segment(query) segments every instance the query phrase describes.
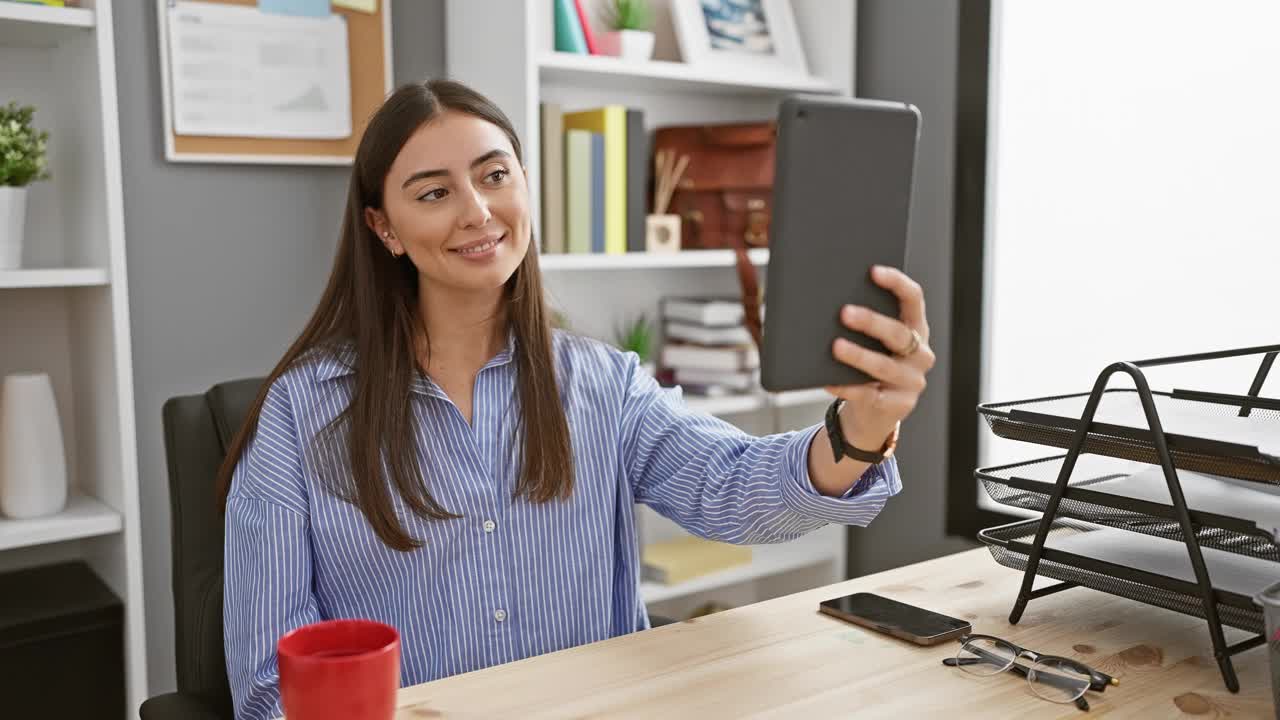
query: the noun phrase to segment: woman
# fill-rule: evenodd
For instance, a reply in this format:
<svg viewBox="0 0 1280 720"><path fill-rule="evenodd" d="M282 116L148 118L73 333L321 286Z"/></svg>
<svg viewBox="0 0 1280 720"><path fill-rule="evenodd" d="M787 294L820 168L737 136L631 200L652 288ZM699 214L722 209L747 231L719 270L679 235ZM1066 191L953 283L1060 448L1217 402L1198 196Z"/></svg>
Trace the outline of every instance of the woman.
<svg viewBox="0 0 1280 720"><path fill-rule="evenodd" d="M370 121L355 158L335 267L314 316L275 369L229 452L220 477L226 492L225 649L238 718L262 718L279 714L275 644L291 628L330 617L370 617L395 625L402 635L402 683L408 685L648 628L641 597L634 503L645 503L698 535L741 544L789 541L829 522L866 525L901 485L892 457L874 466L847 457L836 463L830 441L818 428L755 439L717 418L694 413L640 369L636 355L552 329L531 238L530 201L519 141L505 116L487 100L457 82L435 81L399 88ZM897 270L878 268L872 276L901 299L901 321L846 307L844 321L904 354L890 358L838 341L833 354L882 381L875 385L828 388L845 401L838 412L844 439L855 448L879 451L915 405L933 363L920 288Z"/></svg>

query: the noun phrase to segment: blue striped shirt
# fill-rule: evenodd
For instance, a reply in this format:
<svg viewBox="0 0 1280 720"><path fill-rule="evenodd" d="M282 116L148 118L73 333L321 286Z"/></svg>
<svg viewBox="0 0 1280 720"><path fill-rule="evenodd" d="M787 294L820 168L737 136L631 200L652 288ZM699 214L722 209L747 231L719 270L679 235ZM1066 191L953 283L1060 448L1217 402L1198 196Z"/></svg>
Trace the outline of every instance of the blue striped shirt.
<svg viewBox="0 0 1280 720"><path fill-rule="evenodd" d="M754 438L719 418L688 410L678 389L663 389L639 366L637 357L590 339L556 331L553 349L577 472L571 498L538 504L512 496L519 470L511 463L518 399L512 340L476 374L471 424L427 375L418 373L410 386L419 464L431 494L460 520L419 520L393 493L395 510L408 531L426 544L408 553L386 548L357 508L326 491L332 473L345 472L341 446L318 432L348 405L353 384L354 353L312 354L285 372L270 388L257 429L234 473L226 517L224 617L227 665L238 719L280 715L275 645L281 634L307 623L335 617L373 618L398 628L402 641L402 685L406 686L628 633L650 626L642 599L634 503L645 503L696 535L743 545L792 540L829 522L865 526L901 487L896 465L889 461L868 471L842 499L820 496L808 479L807 452L818 425L799 431Z"/></svg>

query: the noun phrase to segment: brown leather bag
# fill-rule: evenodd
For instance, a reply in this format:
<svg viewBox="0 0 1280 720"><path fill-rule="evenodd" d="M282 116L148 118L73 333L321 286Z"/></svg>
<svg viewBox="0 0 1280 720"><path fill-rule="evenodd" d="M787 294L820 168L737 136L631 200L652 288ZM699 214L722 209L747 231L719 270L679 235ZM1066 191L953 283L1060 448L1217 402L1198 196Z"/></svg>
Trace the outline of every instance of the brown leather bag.
<svg viewBox="0 0 1280 720"><path fill-rule="evenodd" d="M748 248L767 247L775 162L776 122L768 121L751 123L669 126L655 130L654 151L670 150L675 158L688 155L689 160L682 177L671 197L669 212L681 216L681 249L735 249L739 279L742 288L747 327L758 346L761 339L760 307L761 295L756 272L747 253Z"/></svg>

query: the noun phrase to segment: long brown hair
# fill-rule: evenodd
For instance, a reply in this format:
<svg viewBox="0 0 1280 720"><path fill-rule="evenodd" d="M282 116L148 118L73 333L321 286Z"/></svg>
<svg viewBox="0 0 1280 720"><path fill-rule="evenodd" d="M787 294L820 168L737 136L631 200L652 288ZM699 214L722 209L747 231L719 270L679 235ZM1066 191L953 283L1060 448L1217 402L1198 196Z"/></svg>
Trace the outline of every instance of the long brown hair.
<svg viewBox="0 0 1280 720"><path fill-rule="evenodd" d="M356 353L354 385L349 405L326 430L343 434L350 466L334 473L348 480L332 490L358 507L383 543L404 552L422 544L403 527L393 508L392 487L417 517L439 520L458 517L439 504L428 491L417 461L409 388L417 370L415 334L427 332L418 315L419 274L408 256L392 257L363 220L366 207L382 208L384 179L402 147L417 129L447 109L472 115L499 127L510 141L518 161L523 165L521 144L506 115L488 99L456 81L440 79L398 87L370 120L355 155L335 263L323 294L308 324L267 378L242 428L238 431L218 472L219 495L224 505L234 471L249 440L254 436L268 387L305 355L351 343ZM520 414L517 433L524 437L516 493L538 503L566 497L572 492L573 474L569 432L554 370L550 312L545 303L536 247L531 237L528 252L504 288L514 344ZM383 478L382 460L385 456L390 483Z"/></svg>

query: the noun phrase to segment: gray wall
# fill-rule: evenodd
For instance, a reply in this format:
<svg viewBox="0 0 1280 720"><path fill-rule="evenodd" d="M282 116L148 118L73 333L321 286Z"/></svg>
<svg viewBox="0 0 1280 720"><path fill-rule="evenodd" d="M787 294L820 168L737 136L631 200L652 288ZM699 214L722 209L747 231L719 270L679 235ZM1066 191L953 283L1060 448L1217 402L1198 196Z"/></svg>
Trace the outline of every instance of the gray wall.
<svg viewBox="0 0 1280 720"><path fill-rule="evenodd" d="M956 98L957 19L960 0L859 0L856 93L860 96L910 102L921 108L922 124L916 171L907 272L924 286L933 345L939 358L919 407L904 424L898 454L905 488L867 529L850 531L849 572L854 577L973 547L976 542L944 536L948 445L947 422L952 279L954 139Z"/></svg>
<svg viewBox="0 0 1280 720"><path fill-rule="evenodd" d="M322 168L169 164L164 160L155 2L116 3L116 39L143 528L150 693L161 693L174 688L173 630L166 475L159 409L170 396L201 392L220 380L265 374L299 330L320 293L331 263L347 176L344 168ZM970 547L973 543L944 537L947 389L951 278L951 233L957 0L859 0L858 94L911 101L924 115L908 271L926 286L934 347L943 350L923 402L905 426L900 458L906 489L870 528L851 532L850 569L855 576ZM393 6L395 81L404 82L444 72L443 4L402 0Z"/></svg>
<svg viewBox="0 0 1280 720"><path fill-rule="evenodd" d="M164 153L155 1L132 0L115 4L115 24L137 423L150 693L172 691L175 683L167 480L161 425L161 406L170 396L202 392L221 380L266 374L302 326L325 284L335 246L349 169L236 165L225 166L166 163ZM402 0L393 6L393 63L396 82L405 82L444 72L443 3Z"/></svg>

